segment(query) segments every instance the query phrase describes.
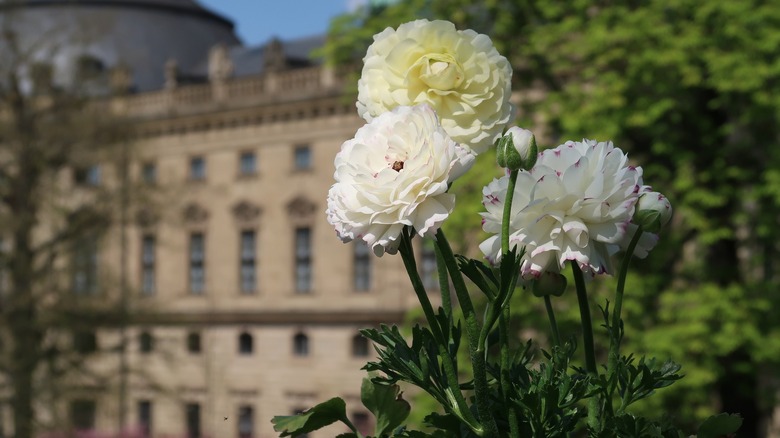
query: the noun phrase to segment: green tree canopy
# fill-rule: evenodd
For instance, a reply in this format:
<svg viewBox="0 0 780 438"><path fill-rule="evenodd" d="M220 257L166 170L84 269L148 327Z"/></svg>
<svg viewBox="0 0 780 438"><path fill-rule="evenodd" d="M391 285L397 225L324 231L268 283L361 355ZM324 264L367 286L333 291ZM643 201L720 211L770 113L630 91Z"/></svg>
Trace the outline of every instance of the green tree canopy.
<svg viewBox="0 0 780 438"><path fill-rule="evenodd" d="M777 391L769 379L780 359L777 315L780 283L777 271L780 201L780 6L777 2L700 0L629 2L586 1L556 2L525 0L406 0L340 17L334 21L324 54L331 63L353 63L364 54L374 32L417 18L442 18L489 35L513 65L515 86L520 96L520 126L533 126L551 146L565 140L587 138L613 141L645 169L645 182L669 197L675 209L674 224L648 259L637 263L627 298L628 350L680 360L688 377L665 393L666 410L690 421L718 409L745 415L744 436L756 436L761 418L770 413ZM445 226L463 235L480 227L475 204L482 186L497 174L488 157L480 157L479 167L453 188L459 196L458 212ZM520 318L533 316L541 304L524 295L518 304Z"/></svg>

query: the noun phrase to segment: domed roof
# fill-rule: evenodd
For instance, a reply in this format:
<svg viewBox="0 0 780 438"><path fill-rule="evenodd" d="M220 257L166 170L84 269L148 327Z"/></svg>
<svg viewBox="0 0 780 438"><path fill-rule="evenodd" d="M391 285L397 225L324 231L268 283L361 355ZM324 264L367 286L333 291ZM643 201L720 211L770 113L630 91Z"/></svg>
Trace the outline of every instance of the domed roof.
<svg viewBox="0 0 780 438"><path fill-rule="evenodd" d="M229 47L241 45L230 20L207 9L191 0L0 0L0 15L9 16L0 26L9 26L13 33L22 49L35 62L53 65L55 79L62 83L74 82L84 64L106 73L111 69L121 65L129 69L132 88L139 92L162 88L164 81L164 67L167 60L174 59L182 72L191 71L203 63L212 47L221 44ZM5 41L0 40L0 50L7 49Z"/></svg>

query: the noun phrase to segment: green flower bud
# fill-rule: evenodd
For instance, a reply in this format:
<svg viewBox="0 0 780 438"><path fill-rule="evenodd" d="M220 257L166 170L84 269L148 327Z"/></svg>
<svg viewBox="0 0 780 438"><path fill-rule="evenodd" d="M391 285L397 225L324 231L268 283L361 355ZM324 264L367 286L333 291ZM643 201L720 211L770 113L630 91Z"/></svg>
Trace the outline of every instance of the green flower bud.
<svg viewBox="0 0 780 438"><path fill-rule="evenodd" d="M633 219L634 223L641 226L643 230L652 233L658 233L662 227L666 225L671 219L673 210L670 203L666 197L657 192L646 192L639 197Z"/></svg>
<svg viewBox="0 0 780 438"><path fill-rule="evenodd" d="M560 297L565 292L567 285L567 280L565 276L556 272L545 271L533 283L532 290L533 296L542 297L549 295Z"/></svg>
<svg viewBox="0 0 780 438"><path fill-rule="evenodd" d="M535 164L537 159L538 151L534 135L530 130L517 127L512 127L506 133L497 143L497 161L499 166L513 170L530 170Z"/></svg>

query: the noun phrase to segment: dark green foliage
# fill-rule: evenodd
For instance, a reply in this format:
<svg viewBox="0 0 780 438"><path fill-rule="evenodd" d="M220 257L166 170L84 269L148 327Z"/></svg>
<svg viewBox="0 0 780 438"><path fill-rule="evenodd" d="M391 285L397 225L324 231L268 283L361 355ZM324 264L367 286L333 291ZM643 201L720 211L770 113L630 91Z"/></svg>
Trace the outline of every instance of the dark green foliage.
<svg viewBox="0 0 780 438"><path fill-rule="evenodd" d="M336 397L315 406L301 413L290 416L275 416L272 420L274 428L277 432L281 432L280 437L293 436L308 433L339 421L341 421L346 424L355 432L355 428L350 422L346 415L346 406L344 401L340 398Z"/></svg>
<svg viewBox="0 0 780 438"><path fill-rule="evenodd" d="M408 402L401 397L400 389L395 385L385 385L377 384L368 379L364 379L361 388L361 399L363 404L376 418L375 435L379 437L389 435L404 422L410 413L411 407Z"/></svg>
<svg viewBox="0 0 780 438"><path fill-rule="evenodd" d="M676 214L649 260L636 261L627 285L623 316L627 336L623 347L635 352L685 361L686 380L632 407L654 415L673 408L689 427L708 416L721 401L728 410L745 412L745 435L754 435L762 416L769 415L777 387L767 384L780 362L780 328L776 316L780 308L777 241L780 236L780 146L780 6L776 2L700 0L629 2L580 1L564 2L505 0L405 0L369 14L351 16L334 25L327 56L336 62L361 58L373 33L415 18L448 19L461 29L470 28L489 35L500 52L514 65L515 88L521 93L520 126L538 128L539 148L582 137L613 141L644 168L645 182L668 196ZM451 235L465 236L459 251L472 251L479 240L478 204L483 186L499 173L492 156L479 156L475 168L452 186L460 205L444 226ZM548 328L540 301L515 293L512 312L524 327L532 325L542 332ZM562 334L576 330L576 313L568 296L556 301ZM594 303L603 303L610 285L591 288Z"/></svg>
<svg viewBox="0 0 780 438"><path fill-rule="evenodd" d="M514 396L513 401L520 412L521 427L526 429L522 435L536 437L565 437L576 428L578 421L584 417L586 413L581 402L592 394L589 385L590 377L584 372L569 373L570 362L575 350L574 343L568 343L562 348L554 347L551 353L543 352L544 359L536 369L530 367L530 358L516 362L510 372Z"/></svg>
<svg viewBox="0 0 780 438"><path fill-rule="evenodd" d="M443 370L439 364L438 353L438 347L431 331L427 328L416 325L412 330L412 342L410 346L404 337L396 326L389 327L383 324L379 329L369 329L361 330L362 335L375 343L379 356L379 362L369 362L363 369L372 372L380 372L384 375L374 377L373 381L382 384L393 384L399 381L407 382L424 389L439 402L446 406L448 405L446 378ZM443 334L449 339L449 349L451 357L457 357L457 352L460 342L461 331L459 327L454 327ZM439 324L447 328L445 316L440 312L440 321L446 324Z"/></svg>
<svg viewBox="0 0 780 438"><path fill-rule="evenodd" d="M716 438L735 433L739 428L743 420L737 415L723 413L710 417L702 423L698 430L697 438Z"/></svg>

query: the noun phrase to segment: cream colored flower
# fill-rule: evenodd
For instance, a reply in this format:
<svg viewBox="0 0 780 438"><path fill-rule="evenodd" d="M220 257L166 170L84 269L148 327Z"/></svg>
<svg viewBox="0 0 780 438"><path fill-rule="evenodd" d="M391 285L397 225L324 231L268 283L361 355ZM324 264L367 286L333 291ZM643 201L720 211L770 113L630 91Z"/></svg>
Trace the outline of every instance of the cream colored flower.
<svg viewBox="0 0 780 438"><path fill-rule="evenodd" d="M401 106L379 116L358 130L354 138L344 143L335 160L335 182L328 194L327 218L342 241L348 242L354 239L363 239L379 257L385 252L395 253L400 242L398 238L404 226L411 225L420 236L432 236L452 211L455 198L453 194L447 193L448 184L468 169L475 157L452 140L443 129L433 109L426 104L413 107Z"/></svg>
<svg viewBox="0 0 780 438"><path fill-rule="evenodd" d="M418 20L401 25L397 30L389 28L376 35L364 59L364 65L358 85L359 92L357 106L359 115L368 121L397 106L428 103L435 109L445 130L457 142L469 147L476 153L483 152L493 145L513 116L513 109L510 103L512 70L508 61L497 52L488 36L470 30L458 31L451 22Z"/></svg>
<svg viewBox="0 0 780 438"><path fill-rule="evenodd" d="M555 272L564 267L565 261L576 261L582 270L592 274L613 272L610 259L636 230L631 221L637 201L643 189L641 168L629 166L627 156L610 142L585 141L571 142L541 153L534 169L519 172L513 199L510 226L510 246L526 246L526 253L521 268L524 277L537 277L547 270ZM504 202L508 187L506 176L490 183L483 191L486 213L482 213L484 230L495 235L484 241L479 247L490 261L497 261L501 253L500 235ZM644 256L655 244L657 236L647 233L640 240L635 256Z"/></svg>

